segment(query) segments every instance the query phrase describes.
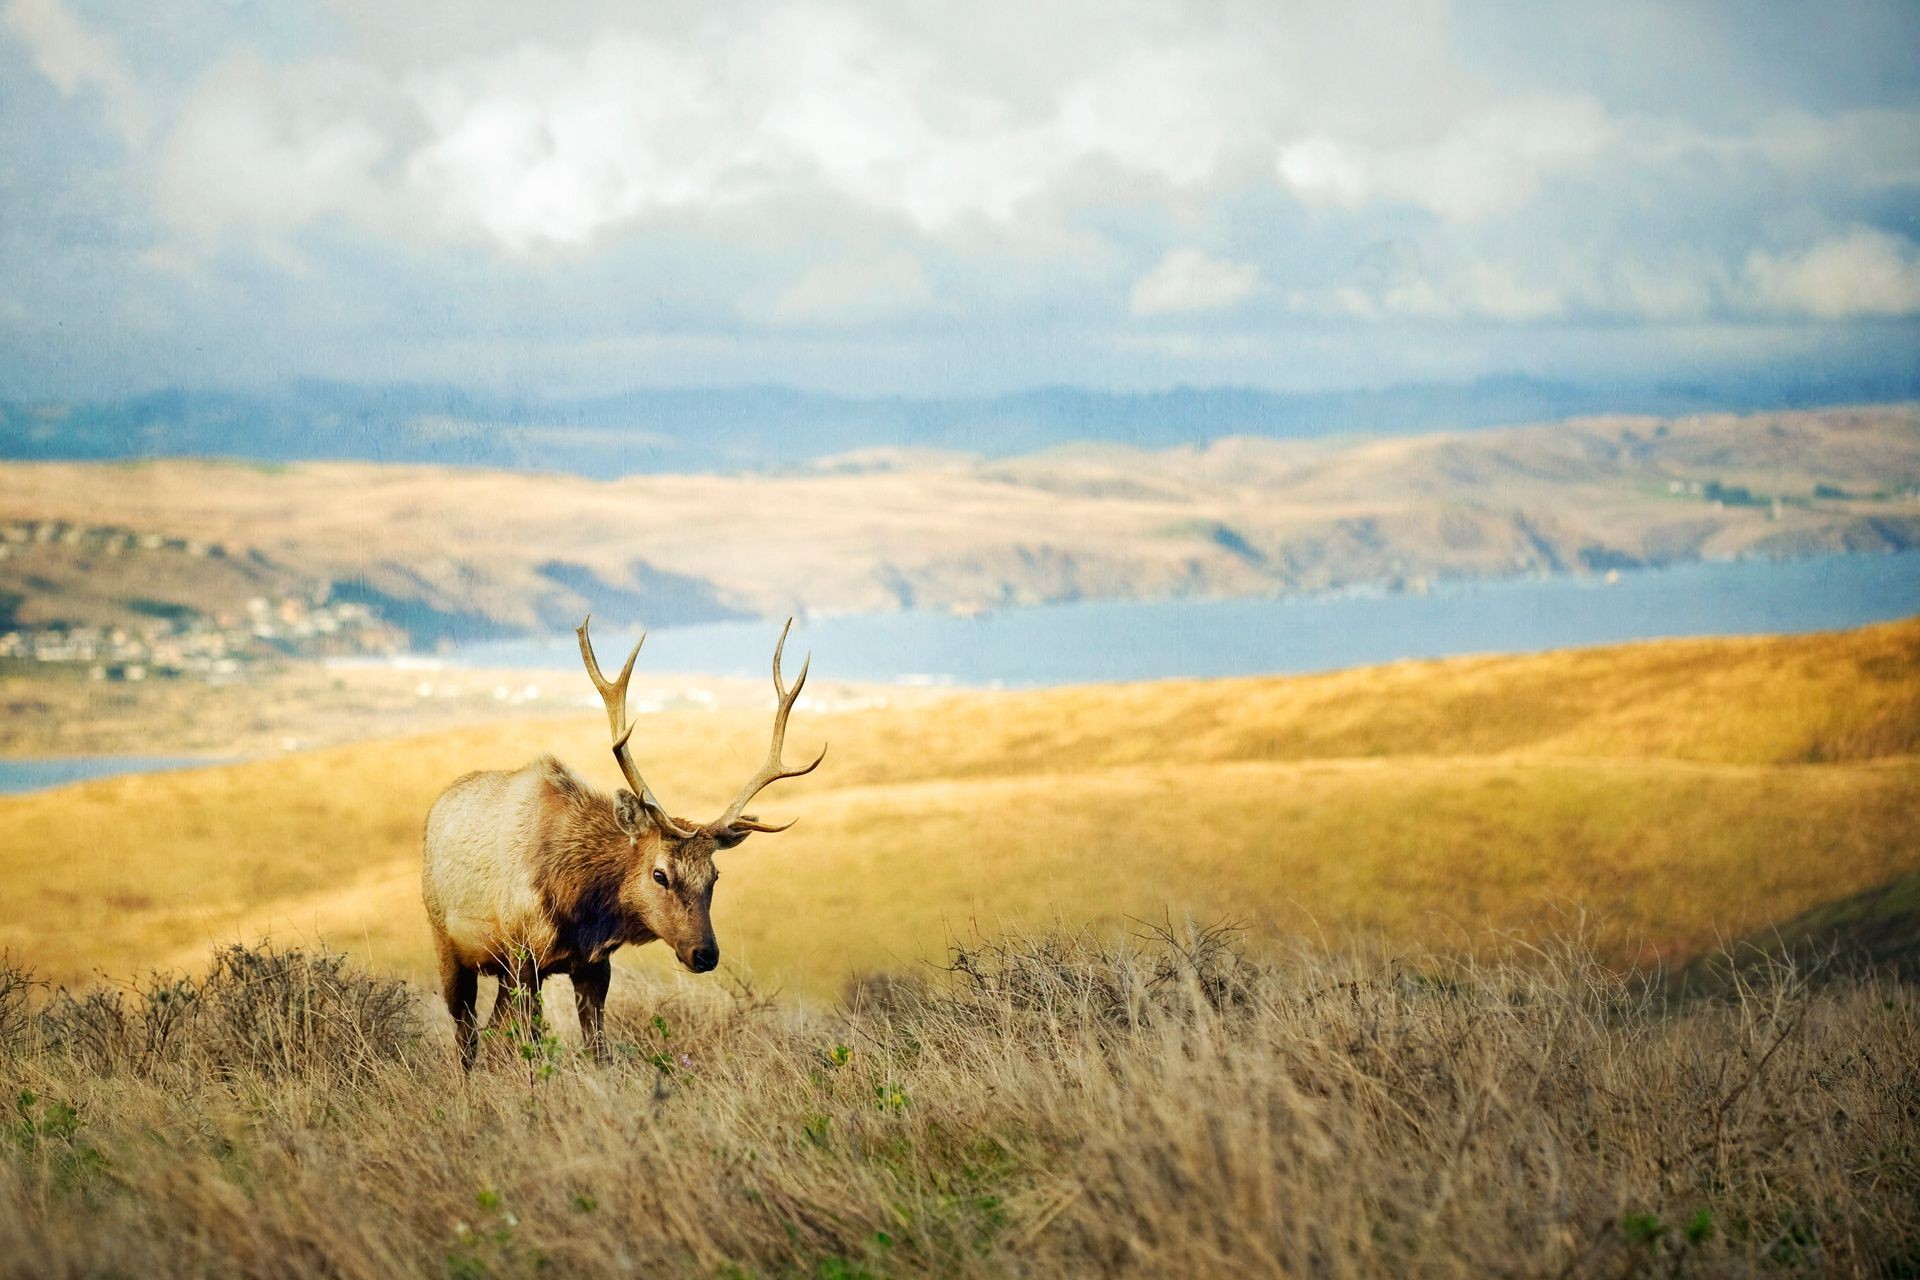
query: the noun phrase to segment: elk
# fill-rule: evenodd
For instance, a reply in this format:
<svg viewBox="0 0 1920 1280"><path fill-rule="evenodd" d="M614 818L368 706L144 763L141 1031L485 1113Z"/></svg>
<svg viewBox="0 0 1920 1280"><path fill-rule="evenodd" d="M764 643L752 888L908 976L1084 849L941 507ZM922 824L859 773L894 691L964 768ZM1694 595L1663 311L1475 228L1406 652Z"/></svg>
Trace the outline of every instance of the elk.
<svg viewBox="0 0 1920 1280"><path fill-rule="evenodd" d="M768 825L743 810L770 783L811 773L824 760L825 748L805 767L788 768L782 758L788 718L806 680L811 654L789 690L782 679L781 658L792 621L790 617L773 652L775 710L769 755L717 820L695 825L669 814L650 790L628 750L634 726L627 718L627 688L645 633L611 682L603 676L589 637L590 616L575 629L583 663L605 706L615 759L628 785L610 796L594 789L549 754L515 770L470 772L446 787L427 816L423 852L423 899L434 935L444 997L454 1021L462 1067L470 1071L478 1048L477 983L483 973L499 980L488 1027L499 1027L511 1011L530 1028L539 1016L539 983L555 973L569 975L584 1041L597 1062L607 1061L603 1010L611 978L610 955L621 946L665 940L685 967L698 974L714 970L720 958L710 919L717 851L737 847L750 833L783 831L793 824Z"/></svg>

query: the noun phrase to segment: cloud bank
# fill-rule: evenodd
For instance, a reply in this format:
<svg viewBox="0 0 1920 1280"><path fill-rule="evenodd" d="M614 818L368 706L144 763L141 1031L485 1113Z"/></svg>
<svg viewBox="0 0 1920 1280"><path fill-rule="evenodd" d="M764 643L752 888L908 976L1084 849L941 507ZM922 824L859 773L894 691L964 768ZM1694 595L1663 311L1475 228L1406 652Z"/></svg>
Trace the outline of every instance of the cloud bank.
<svg viewBox="0 0 1920 1280"><path fill-rule="evenodd" d="M1825 23L1800 43L1702 3L1604 17L1545 5L1163 3L906 9L874 3L580 5L297 6L275 14L193 0L162 24L146 8L105 0L11 0L0 51L21 74L0 124L0 158L18 177L0 193L18 225L0 244L0 307L41 378L57 330L96 329L103 358L183 327L228 360L270 341L323 344L328 372L378 374L406 332L421 371L556 346L607 351L732 342L745 381L770 349L831 385L857 334L916 343L920 368L944 362L934 342L958 343L957 381L1013 357L1005 383L1103 375L1135 365L1145 326L1158 377L1286 382L1301 370L1231 355L1341 337L1416 375L1453 342L1452 370L1472 374L1488 327L1644 326L1707 325L1764 327L1904 323L1920 315L1920 74L1894 51L1920 24L1909 6L1860 4L1778 23ZM1214 343L1172 341L1180 324L1203 325ZM264 366L295 371L283 352L260 352Z"/></svg>

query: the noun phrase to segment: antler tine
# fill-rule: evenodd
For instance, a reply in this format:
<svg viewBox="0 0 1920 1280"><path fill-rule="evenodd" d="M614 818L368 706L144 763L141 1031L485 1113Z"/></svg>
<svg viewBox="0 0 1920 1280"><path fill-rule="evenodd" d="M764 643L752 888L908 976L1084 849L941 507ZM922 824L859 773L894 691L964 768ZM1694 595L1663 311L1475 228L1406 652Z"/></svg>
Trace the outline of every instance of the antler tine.
<svg viewBox="0 0 1920 1280"><path fill-rule="evenodd" d="M782 759L785 732L790 713L806 681L811 658L809 653L791 689L784 684L781 668L784 644L790 632L793 620L790 616L784 627L773 656L772 672L777 698L770 749L765 763L746 783L722 817L710 825L710 829L740 833L749 831L770 832L786 829L791 823L776 826L760 823L752 817L743 817L743 810L756 794L775 781L803 776L815 770L824 759L826 752L825 744L812 762L800 768L788 769Z"/></svg>
<svg viewBox="0 0 1920 1280"><path fill-rule="evenodd" d="M598 664L589 636L591 617L590 613L576 630L584 665L606 707L611 731L617 739L629 729L626 723L626 692L635 663L646 638L644 629L626 659L618 678L611 682L606 680Z"/></svg>
<svg viewBox="0 0 1920 1280"><path fill-rule="evenodd" d="M731 824L730 830L737 832L777 833L788 829L794 825L797 819L781 824L769 824L760 822L751 815L742 815Z"/></svg>
<svg viewBox="0 0 1920 1280"><path fill-rule="evenodd" d="M649 788L631 756L628 746L635 725L627 721L626 710L627 689L636 660L645 639L644 630L627 657L618 677L610 682L603 675L592 647L589 632L591 618L590 613L576 629L584 665L604 704L613 740L612 751L624 777L655 824L665 831L683 839L695 835L695 830L680 823L667 813Z"/></svg>

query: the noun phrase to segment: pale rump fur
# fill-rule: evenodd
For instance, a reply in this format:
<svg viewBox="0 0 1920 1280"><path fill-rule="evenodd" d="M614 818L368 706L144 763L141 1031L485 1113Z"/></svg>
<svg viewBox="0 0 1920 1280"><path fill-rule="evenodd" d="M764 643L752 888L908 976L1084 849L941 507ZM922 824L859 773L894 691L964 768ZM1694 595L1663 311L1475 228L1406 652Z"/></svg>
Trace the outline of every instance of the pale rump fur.
<svg viewBox="0 0 1920 1280"><path fill-rule="evenodd" d="M452 783L434 803L427 818L423 864L423 899L437 938L467 967L489 970L509 949L509 938L545 957L555 942L551 921L543 920L533 866L523 851L544 843L554 807L546 799L552 784L549 771L563 768L550 756L518 770L469 773Z"/></svg>
<svg viewBox="0 0 1920 1280"><path fill-rule="evenodd" d="M483 973L500 980L490 1027L515 1012L529 1028L539 1016L539 983L560 972L572 979L583 1035L594 1056L604 1059L603 1008L611 975L609 956L621 946L664 940L693 972L708 972L720 959L710 917L715 851L734 847L753 832L779 830L740 812L753 794L779 778L800 776L820 763L789 770L779 760L787 717L804 681L805 668L789 692L781 681L778 646L773 660L778 706L769 758L718 821L692 825L661 808L628 754L624 694L635 656L630 656L617 681L602 677L582 623L579 640L587 669L606 703L616 759L632 787L610 797L590 787L551 755L516 770L469 773L449 785L428 811L423 843L422 897L435 938L445 999L454 1021L463 1066L471 1066L477 1051L477 979Z"/></svg>

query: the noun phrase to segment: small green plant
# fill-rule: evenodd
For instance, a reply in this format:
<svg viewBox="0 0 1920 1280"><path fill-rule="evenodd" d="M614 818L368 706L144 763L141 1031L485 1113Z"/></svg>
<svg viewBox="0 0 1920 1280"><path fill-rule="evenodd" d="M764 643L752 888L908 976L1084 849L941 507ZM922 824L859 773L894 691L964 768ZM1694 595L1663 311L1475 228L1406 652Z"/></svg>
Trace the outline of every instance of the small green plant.
<svg viewBox="0 0 1920 1280"><path fill-rule="evenodd" d="M906 1109L911 1102L906 1090L896 1082L887 1081L875 1085L874 1090L877 1105L881 1110L896 1112Z"/></svg>
<svg viewBox="0 0 1920 1280"><path fill-rule="evenodd" d="M1689 1249L1703 1245L1713 1237L1716 1229L1712 1210L1704 1207L1693 1214L1682 1227L1676 1228L1651 1212L1628 1213L1623 1218L1621 1226L1622 1233L1631 1245L1643 1248L1650 1253L1660 1251L1667 1242L1672 1242L1675 1261Z"/></svg>
<svg viewBox="0 0 1920 1280"><path fill-rule="evenodd" d="M1644 1212L1633 1212L1625 1215L1622 1222L1622 1232L1630 1242L1651 1249L1671 1230L1656 1214Z"/></svg>
<svg viewBox="0 0 1920 1280"><path fill-rule="evenodd" d="M540 1250L525 1247L518 1239L519 1219L507 1210L502 1193L493 1188L483 1188L476 1194L475 1201L479 1214L479 1226L462 1221L453 1224L454 1241L444 1257L449 1280L480 1280L498 1273L519 1273L544 1270L548 1261Z"/></svg>
<svg viewBox="0 0 1920 1280"><path fill-rule="evenodd" d="M658 1040L658 1046L647 1055L647 1060L659 1074L663 1082L671 1078L678 1072L689 1071L693 1064L690 1055L683 1052L675 1054L671 1047L672 1031L664 1016L656 1014L651 1020L651 1027Z"/></svg>
<svg viewBox="0 0 1920 1280"><path fill-rule="evenodd" d="M68 1103L55 1100L42 1101L33 1091L22 1089L15 1097L16 1118L6 1130L9 1141L24 1151L34 1151L47 1141L70 1143L79 1130L80 1123L78 1111Z"/></svg>
<svg viewBox="0 0 1920 1280"><path fill-rule="evenodd" d="M557 1034L551 1030L543 1029L533 1037L521 1039L518 1048L521 1059L528 1065L530 1075L536 1082L550 1079L563 1054L563 1046Z"/></svg>
<svg viewBox="0 0 1920 1280"><path fill-rule="evenodd" d="M31 1090L21 1089L14 1099L14 1115L0 1131L6 1145L47 1162L58 1184L72 1186L105 1169L108 1162L103 1154L91 1144L79 1139L83 1120L74 1105L55 1099L42 1099Z"/></svg>

